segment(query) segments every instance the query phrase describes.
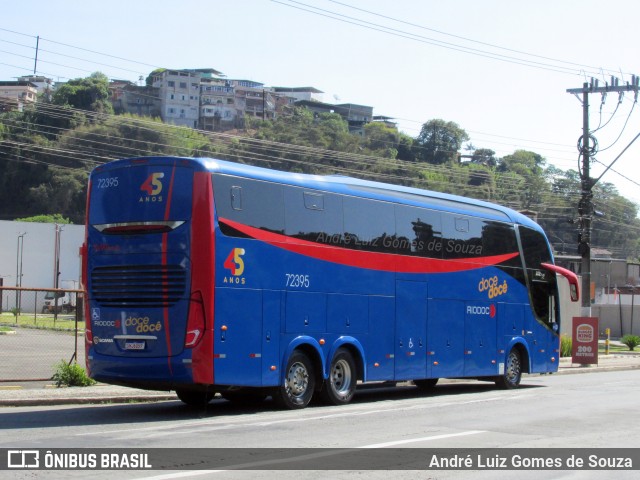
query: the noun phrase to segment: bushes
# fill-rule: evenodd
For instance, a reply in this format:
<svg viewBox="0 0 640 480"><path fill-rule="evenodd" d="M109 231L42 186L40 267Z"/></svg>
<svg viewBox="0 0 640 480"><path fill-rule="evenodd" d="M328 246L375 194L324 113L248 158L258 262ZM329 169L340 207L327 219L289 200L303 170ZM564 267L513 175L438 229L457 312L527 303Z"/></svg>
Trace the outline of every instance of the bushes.
<svg viewBox="0 0 640 480"><path fill-rule="evenodd" d="M620 342L628 347L630 351L634 351L634 348L639 345L640 345L640 336L634 335L624 335L620 340Z"/></svg>
<svg viewBox="0 0 640 480"><path fill-rule="evenodd" d="M63 359L55 366L56 370L52 378L56 383L56 387L67 386L89 386L94 385L96 381L87 376L84 369L76 363L68 364Z"/></svg>
<svg viewBox="0 0 640 480"><path fill-rule="evenodd" d="M568 336L564 335L561 336L560 345L560 357L571 357L572 355L572 338Z"/></svg>

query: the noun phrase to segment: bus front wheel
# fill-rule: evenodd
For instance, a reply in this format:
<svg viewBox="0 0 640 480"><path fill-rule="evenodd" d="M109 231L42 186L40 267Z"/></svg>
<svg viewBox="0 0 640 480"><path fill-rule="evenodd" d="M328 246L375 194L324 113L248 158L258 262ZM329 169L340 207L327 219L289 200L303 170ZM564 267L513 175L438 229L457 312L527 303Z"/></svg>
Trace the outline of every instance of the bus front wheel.
<svg viewBox="0 0 640 480"><path fill-rule="evenodd" d="M350 352L344 349L339 349L333 357L331 364L328 378L324 383L321 393L321 398L325 403L335 405L340 405L349 403L352 399L356 390L357 374L355 362Z"/></svg>
<svg viewBox="0 0 640 480"><path fill-rule="evenodd" d="M301 409L306 407L311 400L314 392L315 384L315 376L312 363L308 356L302 351L296 350L292 354L288 361L280 386L275 389L272 396L274 401L281 407L289 409Z"/></svg>
<svg viewBox="0 0 640 480"><path fill-rule="evenodd" d="M513 389L518 387L520 383L522 374L522 360L520 352L514 347L509 353L505 363L504 373L495 380L496 385L505 389Z"/></svg>

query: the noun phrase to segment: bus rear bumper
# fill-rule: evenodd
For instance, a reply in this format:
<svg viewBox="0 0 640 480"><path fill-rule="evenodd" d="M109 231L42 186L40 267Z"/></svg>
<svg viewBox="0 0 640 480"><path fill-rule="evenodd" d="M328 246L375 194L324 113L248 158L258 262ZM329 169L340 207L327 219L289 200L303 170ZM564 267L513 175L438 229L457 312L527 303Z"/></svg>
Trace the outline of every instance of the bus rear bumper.
<svg viewBox="0 0 640 480"><path fill-rule="evenodd" d="M150 390L174 390L183 386L194 384L190 358L183 356L156 358L122 358L91 353L87 362L87 366L90 373L90 377L99 382L110 384Z"/></svg>

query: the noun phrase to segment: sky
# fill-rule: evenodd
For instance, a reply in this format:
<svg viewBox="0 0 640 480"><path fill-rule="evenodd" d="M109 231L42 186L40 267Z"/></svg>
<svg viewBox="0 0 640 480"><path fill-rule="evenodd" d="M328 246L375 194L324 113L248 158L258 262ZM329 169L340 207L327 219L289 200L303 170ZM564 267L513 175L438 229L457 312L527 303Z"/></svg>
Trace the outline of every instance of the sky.
<svg viewBox="0 0 640 480"><path fill-rule="evenodd" d="M524 2L509 0L249 0L241 1L195 0L139 2L114 0L108 2L65 0L52 1L33 0L27 10L21 2L4 2L0 19L0 80L13 80L20 75L33 74L36 42L39 36L37 73L61 82L100 71L113 78L137 81L155 68L214 68L230 78L253 80L269 86L314 87L324 92L325 103L355 103L374 107L374 115L393 117L402 132L416 138L423 123L435 118L455 122L469 134L472 146L493 149L500 158L519 149L534 151L561 170L578 169L579 157L576 145L582 133L582 103L566 89L579 88L593 77L603 86L615 75L623 85L640 72L640 49L636 34L640 3L636 0L618 0L614 5L592 0L540 0ZM616 93L589 95L591 126L600 148L591 167L591 176L597 178L615 161L600 181L613 183L621 195L640 205L640 139L620 155L640 132L640 108L634 108L634 92L627 92L620 101Z"/></svg>

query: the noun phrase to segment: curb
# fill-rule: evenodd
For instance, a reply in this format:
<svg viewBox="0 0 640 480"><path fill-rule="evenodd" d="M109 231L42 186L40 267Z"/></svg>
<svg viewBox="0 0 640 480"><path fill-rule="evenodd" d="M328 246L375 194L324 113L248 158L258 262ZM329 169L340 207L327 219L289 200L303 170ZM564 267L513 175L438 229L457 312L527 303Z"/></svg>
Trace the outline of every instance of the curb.
<svg viewBox="0 0 640 480"><path fill-rule="evenodd" d="M171 395L159 395L113 396L105 395L107 396L71 397L52 398L18 399L0 399L0 407L37 406L62 405L113 404L138 403L147 403L160 401L177 400L176 394Z"/></svg>

